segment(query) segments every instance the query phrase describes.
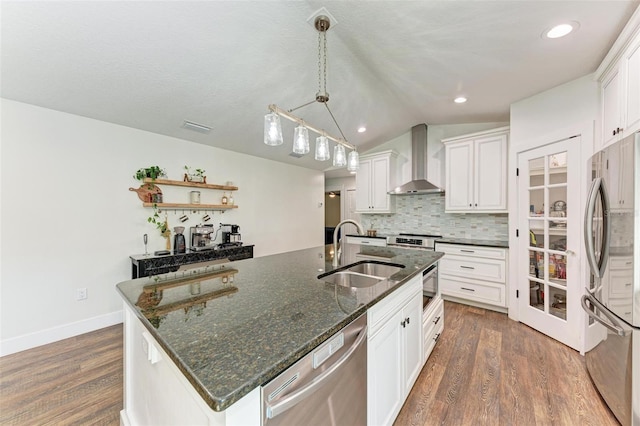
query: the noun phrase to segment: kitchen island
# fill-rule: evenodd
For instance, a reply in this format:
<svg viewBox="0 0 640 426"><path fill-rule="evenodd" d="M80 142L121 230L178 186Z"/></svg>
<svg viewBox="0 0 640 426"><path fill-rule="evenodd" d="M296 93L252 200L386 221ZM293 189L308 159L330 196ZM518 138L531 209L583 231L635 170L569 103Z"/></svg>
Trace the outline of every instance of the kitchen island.
<svg viewBox="0 0 640 426"><path fill-rule="evenodd" d="M146 392L144 387L136 388L136 373L128 351L143 351L143 355L153 365L158 352L166 354L207 406L215 412L222 412L273 378L307 353L438 260L443 254L429 251L383 248L385 254L393 253L388 262L404 265L403 269L371 288L350 288L325 282L317 276L338 269L331 265L332 247L328 245L309 249L155 276L122 282L116 286L124 300L126 329L125 406L123 417L127 416L128 404L137 392ZM132 330L127 322L138 323L147 342L132 342Z"/></svg>

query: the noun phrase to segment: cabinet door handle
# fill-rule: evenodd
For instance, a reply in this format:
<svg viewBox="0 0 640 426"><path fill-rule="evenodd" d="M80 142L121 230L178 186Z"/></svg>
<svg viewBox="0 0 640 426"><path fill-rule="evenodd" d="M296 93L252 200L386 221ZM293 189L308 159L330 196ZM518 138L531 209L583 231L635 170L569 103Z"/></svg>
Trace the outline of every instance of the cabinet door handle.
<svg viewBox="0 0 640 426"><path fill-rule="evenodd" d="M472 204L470 202L469 206L472 207Z"/></svg>
<svg viewBox="0 0 640 426"><path fill-rule="evenodd" d="M406 319L406 324L408 325L410 323L410 319L408 316Z"/></svg>
<svg viewBox="0 0 640 426"><path fill-rule="evenodd" d="M473 267L461 265L460 268L474 270L475 268Z"/></svg>
<svg viewBox="0 0 640 426"><path fill-rule="evenodd" d="M475 292L475 289L465 288L466 287L461 287L460 286L461 290L472 291L470 292Z"/></svg>
<svg viewBox="0 0 640 426"><path fill-rule="evenodd" d="M406 326L406 321L404 320L402 322L401 320L401 325L404 329Z"/></svg>
<svg viewBox="0 0 640 426"><path fill-rule="evenodd" d="M440 321L441 317L439 316L432 321L435 325L436 324Z"/></svg>
<svg viewBox="0 0 640 426"><path fill-rule="evenodd" d="M612 136L615 136L616 134L616 130L614 129L612 133Z"/></svg>
<svg viewBox="0 0 640 426"><path fill-rule="evenodd" d="M437 341L439 338L441 334L442 333L439 333L432 339L437 342Z"/></svg>

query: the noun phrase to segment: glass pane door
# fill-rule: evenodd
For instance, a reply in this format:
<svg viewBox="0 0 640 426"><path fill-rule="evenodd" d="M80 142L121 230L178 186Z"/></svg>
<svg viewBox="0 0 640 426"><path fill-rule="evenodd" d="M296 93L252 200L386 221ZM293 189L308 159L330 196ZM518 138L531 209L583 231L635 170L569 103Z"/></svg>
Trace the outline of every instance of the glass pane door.
<svg viewBox="0 0 640 426"><path fill-rule="evenodd" d="M579 143L572 138L518 154L519 171L518 190L518 227L519 231L518 260L518 279L520 321L570 346L578 345L579 303L579 261L574 252L580 244L577 240L580 228L579 183L578 162L575 145Z"/></svg>
<svg viewBox="0 0 640 426"><path fill-rule="evenodd" d="M566 213L567 183L566 150L529 160L529 264L530 306L566 321L567 312L566 307L566 274L567 218Z"/></svg>

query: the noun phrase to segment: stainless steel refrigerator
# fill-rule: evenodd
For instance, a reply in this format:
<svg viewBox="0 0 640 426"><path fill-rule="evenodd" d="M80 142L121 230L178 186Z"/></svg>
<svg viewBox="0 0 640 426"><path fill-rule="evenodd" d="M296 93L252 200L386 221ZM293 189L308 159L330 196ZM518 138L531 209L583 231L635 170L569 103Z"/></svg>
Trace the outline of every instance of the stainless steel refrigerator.
<svg viewBox="0 0 640 426"><path fill-rule="evenodd" d="M591 274L582 301L582 308L587 312L589 320L588 333L596 337L585 357L587 368L594 384L622 426L640 426L640 131L601 150L591 158L592 181L585 211L584 236L586 253Z"/></svg>

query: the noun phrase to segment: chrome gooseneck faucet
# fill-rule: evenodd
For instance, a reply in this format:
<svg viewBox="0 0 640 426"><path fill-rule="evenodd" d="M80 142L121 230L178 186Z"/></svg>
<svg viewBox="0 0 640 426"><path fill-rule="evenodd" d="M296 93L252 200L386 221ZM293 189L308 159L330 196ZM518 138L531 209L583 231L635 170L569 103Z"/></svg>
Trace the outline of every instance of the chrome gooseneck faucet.
<svg viewBox="0 0 640 426"><path fill-rule="evenodd" d="M332 265L334 266L338 266L341 255L341 244L338 248L338 240L337 238L340 227L346 223L350 223L356 226L359 235L364 235L364 230L361 224L351 219L347 219L340 222L335 228L333 235L333 245L334 255Z"/></svg>

